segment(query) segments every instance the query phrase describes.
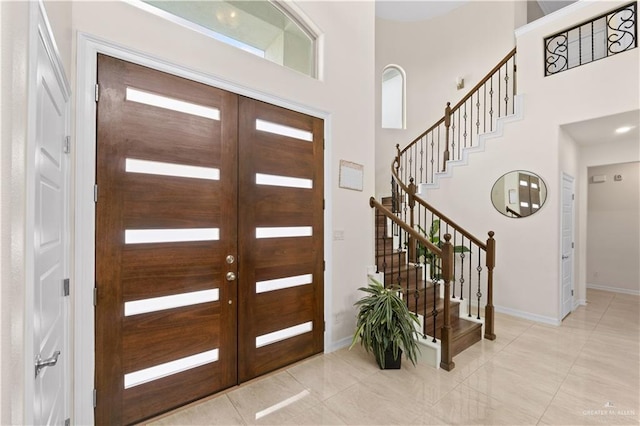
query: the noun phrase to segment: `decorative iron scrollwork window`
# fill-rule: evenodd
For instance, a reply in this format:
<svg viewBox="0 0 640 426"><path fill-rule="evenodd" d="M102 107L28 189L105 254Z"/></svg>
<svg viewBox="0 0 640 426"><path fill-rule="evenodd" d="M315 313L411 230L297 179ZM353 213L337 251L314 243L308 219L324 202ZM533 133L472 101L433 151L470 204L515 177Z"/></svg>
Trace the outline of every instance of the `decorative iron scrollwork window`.
<svg viewBox="0 0 640 426"><path fill-rule="evenodd" d="M554 74L637 47L637 3L634 2L586 22L545 38L545 77Z"/></svg>

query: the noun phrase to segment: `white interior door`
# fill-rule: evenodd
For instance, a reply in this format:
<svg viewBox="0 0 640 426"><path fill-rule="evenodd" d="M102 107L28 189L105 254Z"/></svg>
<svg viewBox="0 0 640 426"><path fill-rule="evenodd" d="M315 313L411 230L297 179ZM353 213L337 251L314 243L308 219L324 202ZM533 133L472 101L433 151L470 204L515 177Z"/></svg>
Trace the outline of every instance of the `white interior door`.
<svg viewBox="0 0 640 426"><path fill-rule="evenodd" d="M51 52L40 37L37 44L35 132L35 160L34 285L33 334L34 342L34 393L33 422L39 425L64 424L69 415L69 310L65 287L69 269L68 206L69 170L65 141L67 134L68 112L68 100L64 86L56 73Z"/></svg>
<svg viewBox="0 0 640 426"><path fill-rule="evenodd" d="M563 174L562 183L562 204L561 227L561 275L562 279L561 286L561 317L563 318L571 312L573 304L573 251L573 219L574 215L573 208L574 204L573 177Z"/></svg>

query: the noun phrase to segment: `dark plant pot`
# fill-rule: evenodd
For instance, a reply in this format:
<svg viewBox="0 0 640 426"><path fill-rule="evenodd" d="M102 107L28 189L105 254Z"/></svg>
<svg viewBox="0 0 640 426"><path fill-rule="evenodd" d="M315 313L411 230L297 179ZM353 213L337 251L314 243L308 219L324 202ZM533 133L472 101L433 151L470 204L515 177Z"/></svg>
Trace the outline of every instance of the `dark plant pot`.
<svg viewBox="0 0 640 426"><path fill-rule="evenodd" d="M380 361L376 356L376 360L381 370L382 369L400 369L401 367L402 350L399 349L397 358L394 358L392 349L388 348L385 352L385 362L383 366Z"/></svg>

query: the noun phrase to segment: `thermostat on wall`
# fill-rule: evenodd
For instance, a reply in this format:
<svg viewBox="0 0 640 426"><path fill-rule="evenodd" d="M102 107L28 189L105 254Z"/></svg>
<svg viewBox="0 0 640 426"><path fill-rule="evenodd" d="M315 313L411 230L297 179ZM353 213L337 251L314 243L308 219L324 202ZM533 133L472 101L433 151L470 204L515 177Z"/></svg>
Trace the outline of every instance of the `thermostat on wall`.
<svg viewBox="0 0 640 426"><path fill-rule="evenodd" d="M595 183L599 183L606 182L606 175L595 175L593 176L592 177L592 182Z"/></svg>

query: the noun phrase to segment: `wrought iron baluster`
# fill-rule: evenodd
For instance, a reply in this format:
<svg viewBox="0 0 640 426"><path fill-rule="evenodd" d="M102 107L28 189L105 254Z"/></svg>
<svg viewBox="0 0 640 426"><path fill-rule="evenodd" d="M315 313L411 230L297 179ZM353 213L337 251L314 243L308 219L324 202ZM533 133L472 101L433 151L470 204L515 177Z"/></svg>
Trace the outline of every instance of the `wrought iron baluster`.
<svg viewBox="0 0 640 426"><path fill-rule="evenodd" d="M464 113L463 117L464 121L464 131L463 135L464 139L464 146L466 149L467 145L467 134L468 136L467 129L467 102L465 102L464 107Z"/></svg>
<svg viewBox="0 0 640 426"><path fill-rule="evenodd" d="M591 29L591 55L592 61L595 60L595 47L594 28L594 21L591 21L590 25Z"/></svg>
<svg viewBox="0 0 640 426"><path fill-rule="evenodd" d="M461 120L461 115L460 117L461 111L459 107L457 112L458 114L458 155L456 159L460 159L461 157L461 150L462 146L461 135L461 129L462 125Z"/></svg>
<svg viewBox="0 0 640 426"><path fill-rule="evenodd" d="M490 81L490 89L489 93L490 97L489 122L490 120L490 131L493 131L493 92L494 94L493 87L493 76L491 76Z"/></svg>
<svg viewBox="0 0 640 426"><path fill-rule="evenodd" d="M470 114L469 121L469 146L473 146L473 95L469 98L470 105L469 110L469 116ZM478 92L476 91L474 95L478 96Z"/></svg>
<svg viewBox="0 0 640 426"><path fill-rule="evenodd" d="M512 91L513 95L512 104L512 114L515 114L515 98L517 94L516 87L517 76L516 72L517 72L516 58L516 54L515 53L512 59L513 73L513 87Z"/></svg>
<svg viewBox="0 0 640 426"><path fill-rule="evenodd" d="M472 317L472 313L471 312L472 308L471 304L472 298L472 281L470 280L468 288L468 299L467 303L468 307L468 317ZM476 268L481 268L481 263L480 250L478 250L478 267ZM478 283L480 279L480 273L478 269ZM471 264L471 260L469 263Z"/></svg>
<svg viewBox="0 0 640 426"><path fill-rule="evenodd" d="M478 266L477 268L478 272L477 293L476 292L478 306L477 304L477 319L480 319L480 307L482 294L481 289L481 270L482 272L481 262L480 249L478 252ZM471 316L470 311L471 313L471 308L469 308L469 315Z"/></svg>
<svg viewBox="0 0 640 426"><path fill-rule="evenodd" d="M414 298L414 311L417 315L420 312L418 308L419 302L418 300L420 296L420 292L418 286L418 284L420 280L420 265L416 262L414 265L415 286L413 294ZM407 283L407 288L409 288L410 284L411 283ZM407 303L409 298L410 297L407 297Z"/></svg>
<svg viewBox="0 0 640 426"><path fill-rule="evenodd" d="M474 247L477 247L478 252L480 252L480 247L475 245L471 240L469 243L469 254L468 269L469 273L468 278L469 282L468 283L469 288L473 287L472 286L472 265L473 251ZM470 303L472 299L468 298L468 303Z"/></svg>
<svg viewBox="0 0 640 426"><path fill-rule="evenodd" d="M463 291L465 280L464 276L464 272L465 248L466 248L464 234L462 237L462 241L459 249L460 251L461 266L460 269L460 300L464 300L463 297ZM454 249L455 251L455 247L454 245Z"/></svg>
<svg viewBox="0 0 640 426"><path fill-rule="evenodd" d="M434 131L430 132L431 136L431 161L430 159L431 165L431 184L434 180L434 171L435 173L434 166L434 141L434 137L433 132Z"/></svg>
<svg viewBox="0 0 640 426"><path fill-rule="evenodd" d="M436 165L438 165L438 167L441 163L440 156L440 138L441 130L440 132L441 126L438 126L437 128L438 132L437 145L437 158Z"/></svg>
<svg viewBox="0 0 640 426"><path fill-rule="evenodd" d="M456 132L455 115L455 111L452 111L451 116L451 122L450 133L451 137L450 148L450 154L448 160L449 161L454 160L456 143L456 139L455 137L456 135L455 130ZM443 171L445 171L444 168Z"/></svg>
<svg viewBox="0 0 640 426"><path fill-rule="evenodd" d="M496 117L496 119L500 117L501 115L500 110L501 90L501 69L502 68L498 69L498 78L497 82L498 86L498 94L497 101L498 113Z"/></svg>
<svg viewBox="0 0 640 426"><path fill-rule="evenodd" d="M578 27L578 41L579 59L579 65L582 65L582 40L581 33L582 27Z"/></svg>
<svg viewBox="0 0 640 426"><path fill-rule="evenodd" d="M419 179L418 183L422 183L423 181L423 173L424 169L423 165L424 161L424 143L426 136L425 134L425 136L420 138L420 181Z"/></svg>
<svg viewBox="0 0 640 426"><path fill-rule="evenodd" d="M486 81L484 85L483 83L483 89L484 93L483 98L483 133L487 132L486 131L486 117L487 111L486 102L486 98L487 90L486 92L487 85Z"/></svg>
<svg viewBox="0 0 640 426"><path fill-rule="evenodd" d="M504 76L505 84L505 99L504 97L505 104L504 115L506 116L508 113L508 106L509 96L508 89L509 85L508 64L507 62L505 65L505 78Z"/></svg>
<svg viewBox="0 0 640 426"><path fill-rule="evenodd" d="M455 291L456 285L455 287L456 281L456 267L455 256L454 256L452 276L451 275L451 280L452 298L455 298ZM454 228L453 236L453 240L452 243L454 248L456 246L457 232Z"/></svg>
<svg viewBox="0 0 640 426"><path fill-rule="evenodd" d="M436 343L437 340L436 337L437 329L436 331L437 315L438 315L437 308L437 290L438 284L433 280L432 279L433 297L433 307L432 311L433 325L433 338L431 342Z"/></svg>

